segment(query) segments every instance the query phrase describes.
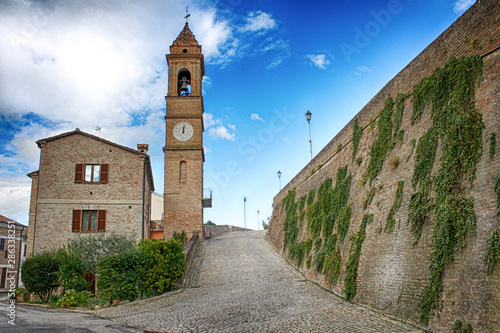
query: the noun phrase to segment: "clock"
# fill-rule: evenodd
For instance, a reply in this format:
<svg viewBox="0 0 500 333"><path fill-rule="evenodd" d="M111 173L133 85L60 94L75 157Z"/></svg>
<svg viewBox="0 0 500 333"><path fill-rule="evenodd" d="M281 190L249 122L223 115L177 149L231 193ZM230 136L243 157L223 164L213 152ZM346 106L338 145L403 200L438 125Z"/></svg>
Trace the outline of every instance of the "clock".
<svg viewBox="0 0 500 333"><path fill-rule="evenodd" d="M186 122L181 122L177 124L176 124L173 130L174 137L178 140L181 141L188 141L193 135L194 131L192 125Z"/></svg>

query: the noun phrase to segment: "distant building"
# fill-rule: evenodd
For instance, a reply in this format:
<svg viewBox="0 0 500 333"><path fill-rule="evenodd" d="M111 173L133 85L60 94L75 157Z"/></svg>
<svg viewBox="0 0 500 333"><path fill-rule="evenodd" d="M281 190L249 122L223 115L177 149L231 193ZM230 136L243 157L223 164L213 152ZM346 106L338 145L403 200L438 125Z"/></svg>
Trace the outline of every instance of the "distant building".
<svg viewBox="0 0 500 333"><path fill-rule="evenodd" d="M40 152L40 169L27 175L32 179L29 224L28 245L27 250L29 255L53 248L61 247L76 235L100 232L113 232L134 235L137 240L150 237L151 194L154 188L150 159L147 153L148 145L139 143L137 150L123 146L76 129L77 130L37 141Z"/></svg>
<svg viewBox="0 0 500 333"><path fill-rule="evenodd" d="M10 289L13 287L22 287L20 267L26 256L26 251L28 226L24 225L2 215L0 215L0 289Z"/></svg>

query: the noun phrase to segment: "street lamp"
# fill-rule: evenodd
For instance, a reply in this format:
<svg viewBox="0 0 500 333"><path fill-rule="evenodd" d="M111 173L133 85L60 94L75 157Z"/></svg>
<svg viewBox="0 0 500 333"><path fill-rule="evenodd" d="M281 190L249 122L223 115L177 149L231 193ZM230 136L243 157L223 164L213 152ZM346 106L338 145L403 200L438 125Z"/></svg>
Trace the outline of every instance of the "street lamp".
<svg viewBox="0 0 500 333"><path fill-rule="evenodd" d="M257 226L257 230L259 230L259 215L260 211L258 209L257 214L258 216L257 223L258 221Z"/></svg>
<svg viewBox="0 0 500 333"><path fill-rule="evenodd" d="M246 231L246 203L247 199L248 198L244 197L244 231Z"/></svg>
<svg viewBox="0 0 500 333"><path fill-rule="evenodd" d="M279 180L279 191L281 191L281 184L280 180L281 176L281 171L278 171L277 173Z"/></svg>
<svg viewBox="0 0 500 333"><path fill-rule="evenodd" d="M310 157L312 161L312 146L311 135L310 122L312 114L309 110L308 110L305 115L308 123L309 131L309 135L310 153Z"/></svg>

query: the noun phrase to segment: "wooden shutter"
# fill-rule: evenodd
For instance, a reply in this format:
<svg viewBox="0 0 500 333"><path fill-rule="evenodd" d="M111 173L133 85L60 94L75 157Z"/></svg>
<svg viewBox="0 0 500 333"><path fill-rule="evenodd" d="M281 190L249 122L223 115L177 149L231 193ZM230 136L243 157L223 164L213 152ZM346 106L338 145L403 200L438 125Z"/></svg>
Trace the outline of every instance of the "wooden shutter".
<svg viewBox="0 0 500 333"><path fill-rule="evenodd" d="M80 227L81 221L81 210L73 210L73 216L72 231L75 232L80 232L81 230L81 225Z"/></svg>
<svg viewBox="0 0 500 333"><path fill-rule="evenodd" d="M109 164L102 164L100 167L100 183L106 183L108 182L108 178Z"/></svg>
<svg viewBox="0 0 500 333"><path fill-rule="evenodd" d="M105 231L106 217L106 210L98 210L98 218L97 231L103 232Z"/></svg>
<svg viewBox="0 0 500 333"><path fill-rule="evenodd" d="M75 182L76 183L81 183L83 182L83 178L84 164L76 164Z"/></svg>

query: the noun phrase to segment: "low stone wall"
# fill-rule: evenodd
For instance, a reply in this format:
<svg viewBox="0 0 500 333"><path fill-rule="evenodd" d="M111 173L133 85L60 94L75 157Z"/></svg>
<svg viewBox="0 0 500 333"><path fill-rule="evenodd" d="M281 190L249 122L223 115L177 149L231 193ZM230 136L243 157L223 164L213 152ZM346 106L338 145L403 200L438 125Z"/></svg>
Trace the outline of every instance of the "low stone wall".
<svg viewBox="0 0 500 333"><path fill-rule="evenodd" d="M187 276L190 268L193 261L194 255L195 253L200 240L199 233L194 233L190 240L189 241L185 246L184 253L186 257L186 267L185 271L182 276L178 279L177 284L184 286L186 281Z"/></svg>
<svg viewBox="0 0 500 333"><path fill-rule="evenodd" d="M244 230L246 229L241 227L228 225L205 225L205 237L210 237L218 235L223 233L239 231L246 231ZM249 231L254 231L252 230L247 228L246 230Z"/></svg>

